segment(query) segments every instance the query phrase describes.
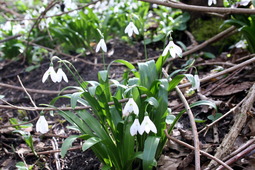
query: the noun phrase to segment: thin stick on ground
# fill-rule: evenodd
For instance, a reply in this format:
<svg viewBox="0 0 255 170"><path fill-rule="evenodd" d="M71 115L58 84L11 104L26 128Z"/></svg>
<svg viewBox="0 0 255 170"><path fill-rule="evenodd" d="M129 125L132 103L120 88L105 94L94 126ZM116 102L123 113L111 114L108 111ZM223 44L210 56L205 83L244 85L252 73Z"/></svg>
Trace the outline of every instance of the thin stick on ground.
<svg viewBox="0 0 255 170"><path fill-rule="evenodd" d="M206 125L206 127L199 131L198 134L199 134L207 130L214 125L223 119L231 113L237 109L235 108L237 108L242 104L245 99L243 99L243 100L236 105L236 106L231 109L226 113L219 118L208 125Z"/></svg>
<svg viewBox="0 0 255 170"><path fill-rule="evenodd" d="M255 144L252 144L252 145L242 151L227 161L225 163L229 165L232 164L238 160L239 160L248 154L255 149ZM223 170L224 168L225 167L221 166L216 169L217 170Z"/></svg>
<svg viewBox="0 0 255 170"><path fill-rule="evenodd" d="M193 114L185 97L182 93L180 89L179 89L177 85L175 89L182 102L183 103L189 117L192 130L193 136L194 145L195 159L195 170L199 170L201 169L200 164L199 142L198 134L197 129L195 122L195 120ZM162 71L165 77L168 77L168 75L167 73L163 68Z"/></svg>
<svg viewBox="0 0 255 170"><path fill-rule="evenodd" d="M194 150L196 149L192 146L186 143L175 138L170 136L167 131L166 129L165 131L164 131L168 139L173 141L186 147L190 149ZM233 169L222 161L211 155L204 151L200 150L199 150L201 154L202 154L214 160L220 164L224 167L230 170L231 170Z"/></svg>
<svg viewBox="0 0 255 170"><path fill-rule="evenodd" d="M37 107L31 96L27 91L22 82L19 76L17 76L18 79L23 89L29 98L34 107L37 108Z"/></svg>

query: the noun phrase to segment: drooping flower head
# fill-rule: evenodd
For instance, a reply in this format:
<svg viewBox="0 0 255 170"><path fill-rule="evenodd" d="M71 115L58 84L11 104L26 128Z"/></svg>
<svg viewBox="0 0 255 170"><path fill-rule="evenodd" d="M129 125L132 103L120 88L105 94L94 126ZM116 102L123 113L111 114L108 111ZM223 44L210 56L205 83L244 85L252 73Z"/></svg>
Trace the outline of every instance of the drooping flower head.
<svg viewBox="0 0 255 170"><path fill-rule="evenodd" d="M130 128L130 132L131 136L137 135L137 131L138 132L140 128L140 124L138 119L136 118Z"/></svg>
<svg viewBox="0 0 255 170"><path fill-rule="evenodd" d="M217 1L215 0L208 0L208 6L212 6L210 5L215 4L216 6Z"/></svg>
<svg viewBox="0 0 255 170"><path fill-rule="evenodd" d="M48 126L48 124L44 116L42 115L41 115L38 120L36 124L36 131L43 134L48 132L49 131Z"/></svg>
<svg viewBox="0 0 255 170"><path fill-rule="evenodd" d="M61 82L62 80L63 78L65 82L68 82L68 79L66 75L62 69L63 68L59 67L57 73L56 72L58 79L59 80L56 82Z"/></svg>
<svg viewBox="0 0 255 170"><path fill-rule="evenodd" d="M122 112L122 113L124 117L129 115L131 113L135 113L133 114L138 115L139 113L139 109L133 98L129 98L129 99L124 108Z"/></svg>
<svg viewBox="0 0 255 170"><path fill-rule="evenodd" d="M150 119L148 115L147 114L144 118L143 122L142 122L140 127L139 130L140 135L141 135L145 132L148 134L151 130L153 133L157 133L157 131L156 127L152 121Z"/></svg>
<svg viewBox="0 0 255 170"><path fill-rule="evenodd" d="M170 41L164 50L162 54L162 56L166 56L168 53L169 51L170 53L170 55L174 58L177 56L181 57L182 53L182 49L178 46L172 41Z"/></svg>
<svg viewBox="0 0 255 170"><path fill-rule="evenodd" d="M49 68L48 69L44 74L42 80L43 84L44 83L50 75L51 79L54 83L58 82L58 78L59 79L56 72L55 71L52 63L51 63Z"/></svg>
<svg viewBox="0 0 255 170"><path fill-rule="evenodd" d="M105 52L107 52L107 47L104 39L102 39L104 38L100 39L99 43L97 44L96 51L97 53L100 49L100 48Z"/></svg>
<svg viewBox="0 0 255 170"><path fill-rule="evenodd" d="M137 28L134 24L133 22L130 22L125 29L125 31L124 32L128 34L129 37L132 37L133 33L137 34L138 36L139 32Z"/></svg>

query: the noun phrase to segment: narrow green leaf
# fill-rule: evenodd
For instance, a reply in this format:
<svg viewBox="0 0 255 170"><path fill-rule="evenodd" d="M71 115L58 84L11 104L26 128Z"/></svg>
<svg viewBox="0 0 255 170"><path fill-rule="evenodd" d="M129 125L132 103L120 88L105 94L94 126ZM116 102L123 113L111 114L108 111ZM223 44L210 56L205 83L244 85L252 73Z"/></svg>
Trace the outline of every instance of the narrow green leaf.
<svg viewBox="0 0 255 170"><path fill-rule="evenodd" d="M98 143L99 142L101 142L101 139L97 137L92 137L88 139L87 139L83 145L82 146L82 150L85 151L92 146Z"/></svg>
<svg viewBox="0 0 255 170"><path fill-rule="evenodd" d="M123 64L131 70L135 76L136 77L138 77L139 79L140 76L133 64L132 64L129 62L125 60L119 59L120 60L115 60L113 61L119 63ZM109 68L108 69L109 71Z"/></svg>
<svg viewBox="0 0 255 170"><path fill-rule="evenodd" d="M83 92L76 92L72 94L71 97L71 107L74 109L76 106L77 102L80 97L82 93Z"/></svg>
<svg viewBox="0 0 255 170"><path fill-rule="evenodd" d="M156 152L160 139L159 137L152 136L148 136L146 140L145 141L143 155L143 169L146 170L152 169L153 165L154 167L155 160L155 156Z"/></svg>
<svg viewBox="0 0 255 170"><path fill-rule="evenodd" d="M149 97L151 98L148 98L144 101L148 102L148 103L156 108L160 105L159 104L157 100L153 97Z"/></svg>
<svg viewBox="0 0 255 170"><path fill-rule="evenodd" d="M168 91L170 92L171 91L177 86L184 77L184 75L178 75L174 77L169 83Z"/></svg>
<svg viewBox="0 0 255 170"><path fill-rule="evenodd" d="M65 139L64 143L62 144L61 151L61 157L64 158L64 157L67 152L70 147L71 149L72 143L80 136L76 135L71 135L73 136L69 136L69 137Z"/></svg>

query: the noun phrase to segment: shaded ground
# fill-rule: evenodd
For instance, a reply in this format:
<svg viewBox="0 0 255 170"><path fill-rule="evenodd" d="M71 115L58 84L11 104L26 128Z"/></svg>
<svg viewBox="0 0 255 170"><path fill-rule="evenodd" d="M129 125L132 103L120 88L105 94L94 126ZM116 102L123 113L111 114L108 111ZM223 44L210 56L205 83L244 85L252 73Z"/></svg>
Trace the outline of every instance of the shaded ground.
<svg viewBox="0 0 255 170"><path fill-rule="evenodd" d="M255 68L254 63L221 77L208 81L202 84L201 93L211 100L219 102L218 108L218 112L223 114L227 112L243 99L246 95L248 90L255 81ZM33 156L29 156L24 150L28 149L19 135L12 133L13 128L7 127L0 129L0 167L4 169L14 169L16 162L21 161L20 157L14 153L12 148L19 151L24 154L24 158L28 164L36 164L36 169L56 169L54 153L46 154L41 154L39 158ZM1 77L0 81L7 84L18 86L20 85L16 76L19 75L25 87L30 89L53 90L57 91L68 85L77 85L70 75L68 84L64 82L59 84L55 84L48 80L43 84L41 80L43 73L49 68L49 60L46 56L40 67L30 72L25 71L26 65L18 61L9 63L2 60L0 72ZM65 128L68 124L58 116L53 117L47 114L47 119L51 127L51 132L42 137L32 131L37 152L52 151L52 136L55 136L60 147L65 137L76 132ZM188 149L175 143L169 142L162 157L158 163L160 169L178 168L194 168L193 153ZM219 123L205 133L200 133L201 148L202 148L213 154L233 124L234 116L235 115L231 114ZM81 149L77 149L68 152L67 156L61 160L62 169L99 169L100 163L91 151L81 152ZM241 57L245 56L247 51L231 51L233 57L227 58L225 53L215 59L208 60L197 58L195 65L198 69L200 79L211 74L215 74L212 70L217 66L221 66L225 69L231 67L225 63L237 64L242 62ZM130 46L116 40L107 46L114 50L114 54L110 57L105 58L107 63L119 58L131 61L136 61L144 58L143 53L143 47L140 43L134 46ZM5 95L5 100L14 105L19 106L32 106L31 102L24 91L4 87L0 87L1 95ZM22 121L31 120L37 117L38 113L31 111L22 111L1 109L0 127L9 125L8 120L13 117ZM65 58L73 63L84 80L97 80L97 72L104 67L100 66L90 65L86 63ZM192 144L192 136L188 118L185 114L172 135L183 141ZM235 149L250 139L255 135L254 116L253 118L254 110L252 110L247 123L235 144ZM196 123L199 131L212 121L207 118L211 115L216 116L215 110L205 107L199 107L192 110L195 117L207 121L202 123ZM253 154L247 154L245 158L238 161L234 164L235 169L242 169L255 168ZM44 103L48 104L57 94L50 94L36 93L30 92L31 95L37 105ZM183 108L175 93L171 93L169 100L169 105L175 114ZM170 72L181 67L186 62L185 59L178 59L168 65L169 71ZM119 77L125 68L122 66L111 66L111 76ZM149 51L149 57L154 57L158 56L162 53L150 47ZM201 99L196 94L190 97L187 97L190 103ZM88 61L94 62L95 56L91 55L82 58ZM201 157L203 167L210 162L206 157ZM68 105L70 101L61 101L57 105ZM102 63L99 54L97 63ZM80 146L79 140L73 145ZM194 69L189 71L194 74ZM217 62L219 64L212 64ZM0 104L3 104L0 100Z"/></svg>

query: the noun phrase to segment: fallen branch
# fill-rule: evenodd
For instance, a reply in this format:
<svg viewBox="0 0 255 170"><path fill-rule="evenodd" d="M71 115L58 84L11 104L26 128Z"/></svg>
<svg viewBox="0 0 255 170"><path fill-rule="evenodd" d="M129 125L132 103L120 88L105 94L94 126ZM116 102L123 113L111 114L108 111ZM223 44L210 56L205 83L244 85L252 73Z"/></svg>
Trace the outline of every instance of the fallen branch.
<svg viewBox="0 0 255 170"><path fill-rule="evenodd" d="M171 0L166 1L156 0L138 0L141 1L148 2L154 4L162 5L168 7L185 10L189 11L206 12L210 12L226 14L255 14L255 10L254 9L244 8L234 8L216 7L208 7L192 5L188 5L183 3L171 1Z"/></svg>

